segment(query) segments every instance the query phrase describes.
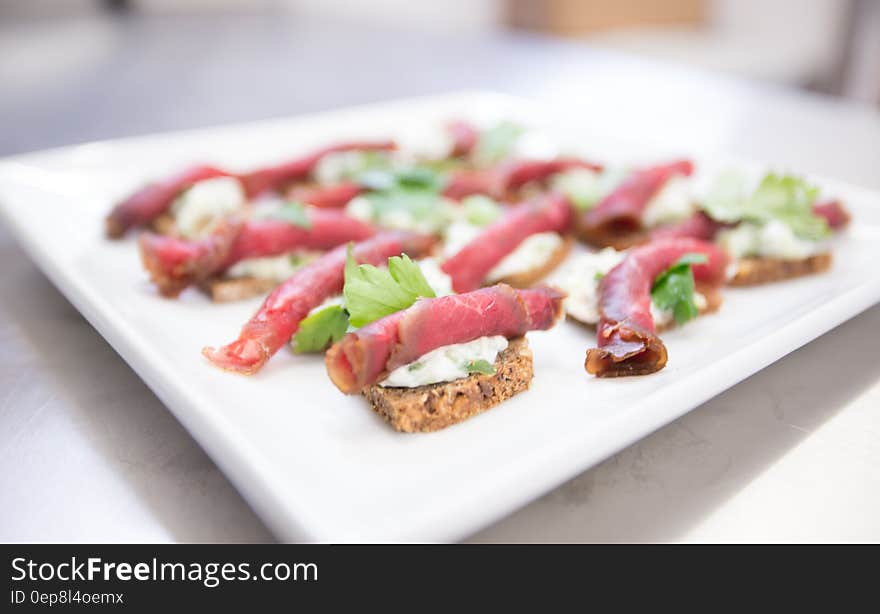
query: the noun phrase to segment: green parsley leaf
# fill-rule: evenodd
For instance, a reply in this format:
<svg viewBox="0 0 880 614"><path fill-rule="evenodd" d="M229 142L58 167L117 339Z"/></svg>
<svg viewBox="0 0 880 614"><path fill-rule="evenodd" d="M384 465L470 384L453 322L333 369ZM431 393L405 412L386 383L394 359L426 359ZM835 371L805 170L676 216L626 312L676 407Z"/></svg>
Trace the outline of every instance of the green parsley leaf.
<svg viewBox="0 0 880 614"><path fill-rule="evenodd" d="M701 253L687 253L681 257L677 260L676 265L680 265L685 264L689 265L700 264L704 264L708 263L708 258L705 254Z"/></svg>
<svg viewBox="0 0 880 614"><path fill-rule="evenodd" d="M340 168L336 169L336 180L344 180L348 181L357 179L363 174L368 171L376 169L386 169L390 168L392 159L388 152L384 151L352 151L342 153L343 161Z"/></svg>
<svg viewBox="0 0 880 614"><path fill-rule="evenodd" d="M582 168L572 169L557 175L552 180L552 187L566 195L578 211L587 211L593 209L601 200L615 189L630 174L630 169L623 167L613 167L600 172Z"/></svg>
<svg viewBox="0 0 880 614"><path fill-rule="evenodd" d="M315 259L316 255L313 253L306 253L294 252L289 254L288 255L288 260L290 264L294 267L299 268L307 264Z"/></svg>
<svg viewBox="0 0 880 614"><path fill-rule="evenodd" d="M516 142L524 131L522 126L506 121L500 123L493 127L486 130L481 133L474 152L475 162L479 165L490 165L499 161L508 156Z"/></svg>
<svg viewBox="0 0 880 614"><path fill-rule="evenodd" d="M593 208L603 196L598 178L594 172L586 169L577 169L559 175L553 181L553 187L567 196L578 211L586 211Z"/></svg>
<svg viewBox="0 0 880 614"><path fill-rule="evenodd" d="M495 374L495 370L494 365L485 360L482 359L468 362L464 367L469 374L479 373L484 374L491 375Z"/></svg>
<svg viewBox="0 0 880 614"><path fill-rule="evenodd" d="M684 255L669 268L658 276L653 285L651 292L652 301L662 310L672 310L676 323L680 325L696 317L700 313L694 302L694 278L691 268L692 264L703 264L708 260L704 254L690 253Z"/></svg>
<svg viewBox="0 0 880 614"><path fill-rule="evenodd" d="M349 321L348 313L341 305L331 305L310 315L300 322L299 328L293 339L293 351L298 354L304 353L320 352L343 337L348 329Z"/></svg>
<svg viewBox="0 0 880 614"><path fill-rule="evenodd" d="M460 158L444 158L442 159L436 159L420 160L419 165L440 174L445 174L460 169L467 164Z"/></svg>
<svg viewBox="0 0 880 614"><path fill-rule="evenodd" d="M360 160L360 165L362 170L365 169L384 168L389 166L392 161L392 156L389 151L379 150L367 150L358 152Z"/></svg>
<svg viewBox="0 0 880 614"><path fill-rule="evenodd" d="M397 179L393 171L389 169L376 169L369 170L359 175L357 181L360 185L369 190L378 191L390 190L397 185Z"/></svg>
<svg viewBox="0 0 880 614"><path fill-rule="evenodd" d="M426 166L417 166L398 170L390 169L373 169L360 174L357 180L360 185L372 191L389 191L402 188L412 188L439 192L444 185L445 179L442 173Z"/></svg>
<svg viewBox="0 0 880 614"><path fill-rule="evenodd" d="M296 201L292 201L284 204L276 211L271 214L271 218L283 220L289 223L302 228L307 229L311 228L311 221L308 216L304 205Z"/></svg>
<svg viewBox="0 0 880 614"><path fill-rule="evenodd" d="M401 288L415 297L425 297L432 298L436 296L434 291L425 278L419 266L410 259L408 255L404 254L400 256L396 256L388 258L388 270L392 278L399 284Z"/></svg>
<svg viewBox="0 0 880 614"><path fill-rule="evenodd" d="M405 170L399 171L397 177L397 183L401 186L438 190L442 184L442 180L439 173L427 167L415 167Z"/></svg>
<svg viewBox="0 0 880 614"><path fill-rule="evenodd" d="M441 196L441 191L445 182L445 175L426 167L420 166L402 170L373 170L362 174L358 179L361 184L369 190L363 200L369 207L369 215L373 222L391 228L419 230L425 232L436 232L449 222L450 213Z"/></svg>
<svg viewBox="0 0 880 614"><path fill-rule="evenodd" d="M719 177L705 199L703 207L710 216L718 221L730 223L745 221L763 224L775 219L785 224L800 238L815 241L823 239L831 233L825 219L812 213L812 205L817 199L819 190L801 178L791 175L766 174L752 194L747 194L745 177L741 173L729 172Z"/></svg>
<svg viewBox="0 0 880 614"><path fill-rule="evenodd" d="M450 206L445 203L438 192L431 190L408 188L397 188L392 190L368 193L363 198L369 204L372 222L391 228L415 230L430 233L436 233L449 223L451 216Z"/></svg>
<svg viewBox="0 0 880 614"><path fill-rule="evenodd" d="M495 221L502 214L502 208L497 202L488 196L480 195L473 195L462 199L461 205L465 218L469 224L480 226L485 226Z"/></svg>
<svg viewBox="0 0 880 614"><path fill-rule="evenodd" d="M357 264L352 254L351 244L349 245L345 269L345 282L343 291L346 307L350 315L350 323L357 328L410 306L420 297L434 298L435 294L425 279L419 267L406 255L390 258L388 269L383 269L367 264Z"/></svg>

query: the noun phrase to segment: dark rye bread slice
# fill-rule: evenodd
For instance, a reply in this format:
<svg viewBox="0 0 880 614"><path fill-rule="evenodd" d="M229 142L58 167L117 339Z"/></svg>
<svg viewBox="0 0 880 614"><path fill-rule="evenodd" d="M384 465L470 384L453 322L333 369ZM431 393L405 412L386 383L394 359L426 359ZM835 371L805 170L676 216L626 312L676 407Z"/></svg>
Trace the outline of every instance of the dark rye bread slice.
<svg viewBox="0 0 880 614"><path fill-rule="evenodd" d="M495 375L475 374L463 379L411 388L386 388L376 385L368 387L363 393L373 409L388 422L395 430L405 432L431 432L461 422L498 404L529 388L533 375L532 353L525 337L509 340L508 347L498 355L494 365Z"/></svg>
<svg viewBox="0 0 880 614"><path fill-rule="evenodd" d="M572 247L573 241L571 237L563 237L563 241L551 254L545 263L540 266L505 277L493 283L504 283L516 288L527 288L535 284L540 281L559 266L568 255Z"/></svg>
<svg viewBox="0 0 880 614"><path fill-rule="evenodd" d="M733 276L727 283L732 286L749 286L765 284L818 273L826 271L831 268L832 260L831 252L824 252L803 259L791 260L761 257L753 258L743 258L736 261L736 268Z"/></svg>
<svg viewBox="0 0 880 614"><path fill-rule="evenodd" d="M265 295L279 285L279 282L273 279L253 277L228 278L222 277L212 277L200 283L199 287L215 302L219 303L237 301Z"/></svg>
<svg viewBox="0 0 880 614"><path fill-rule="evenodd" d="M591 229L584 226L580 218L576 218L574 232L580 241L594 247L599 248L611 247L619 251L630 248L645 242L649 239L648 231L641 229L633 229L626 225L619 228L607 227L600 229Z"/></svg>
<svg viewBox="0 0 880 614"><path fill-rule="evenodd" d="M198 284L199 288L209 296L214 303L231 302L263 295L272 290L279 283L270 279L262 279L254 277L230 278L220 275L203 280ZM166 212L152 221L151 228L155 233L171 236L177 235L177 229L175 219L171 214Z"/></svg>
<svg viewBox="0 0 880 614"><path fill-rule="evenodd" d="M176 223L174 217L170 214L166 212L155 218L151 223L151 229L158 234L165 235L174 235L177 231Z"/></svg>
<svg viewBox="0 0 880 614"><path fill-rule="evenodd" d="M273 279L255 277L251 276L234 278L218 275L198 282L198 287L211 298L213 302L221 303L238 301L265 295L281 283ZM162 235L175 236L179 234L174 216L170 212L165 212L153 220L150 225L152 231Z"/></svg>

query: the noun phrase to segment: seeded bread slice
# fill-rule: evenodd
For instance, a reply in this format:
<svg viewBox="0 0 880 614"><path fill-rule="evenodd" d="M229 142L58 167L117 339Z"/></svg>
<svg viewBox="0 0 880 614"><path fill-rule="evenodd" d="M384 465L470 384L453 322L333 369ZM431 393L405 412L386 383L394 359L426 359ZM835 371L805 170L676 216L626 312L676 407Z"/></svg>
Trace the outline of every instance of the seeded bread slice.
<svg viewBox="0 0 880 614"><path fill-rule="evenodd" d="M165 235L173 235L176 231L176 223L174 217L168 213L163 213L153 220L151 224L152 230L158 234Z"/></svg>
<svg viewBox="0 0 880 614"><path fill-rule="evenodd" d="M411 388L386 388L376 385L367 388L363 393L373 409L397 431L410 432L432 432L463 421L500 403L529 388L533 375L532 353L525 337L510 340L507 348L498 355L494 364L495 375L475 374L463 379Z"/></svg>
<svg viewBox="0 0 880 614"><path fill-rule="evenodd" d="M598 230L588 229L576 220L574 231L578 239L582 242L594 247L599 248L611 247L619 251L630 248L643 243L649 240L650 236L648 232L642 229L609 229L605 228Z"/></svg>
<svg viewBox="0 0 880 614"><path fill-rule="evenodd" d="M789 260L774 258L744 258L737 261L734 275L727 284L734 286L750 286L774 282L827 271L832 265L832 256L830 252L825 252L802 259Z"/></svg>
<svg viewBox="0 0 880 614"><path fill-rule="evenodd" d="M553 252L543 265L505 277L493 283L504 283L516 288L527 288L537 283L559 266L568 255L572 247L573 241L570 237L565 237L563 241Z"/></svg>
<svg viewBox="0 0 880 614"><path fill-rule="evenodd" d="M211 297L212 301L217 303L237 301L264 295L274 289L280 283L273 279L253 277L228 278L220 277L213 277L202 282L199 287Z"/></svg>

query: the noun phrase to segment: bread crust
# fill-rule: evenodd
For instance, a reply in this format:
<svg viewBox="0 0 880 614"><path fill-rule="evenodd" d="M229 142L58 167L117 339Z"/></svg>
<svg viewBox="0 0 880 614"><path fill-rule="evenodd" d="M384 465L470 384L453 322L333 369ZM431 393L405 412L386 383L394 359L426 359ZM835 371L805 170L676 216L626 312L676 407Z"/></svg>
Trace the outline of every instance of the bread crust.
<svg viewBox="0 0 880 614"><path fill-rule="evenodd" d="M376 385L368 387L363 393L373 410L385 419L395 430L403 432L432 432L463 421L470 417L487 410L529 388L533 375L532 353L524 336L510 340L507 348L499 354L495 362L495 375L474 374L466 378L450 382L444 382L411 388L386 388Z"/></svg>
<svg viewBox="0 0 880 614"><path fill-rule="evenodd" d="M516 288L527 288L537 283L558 267L568 255L573 245L573 241L571 237L566 236L558 247L553 252L544 264L525 271L508 276L494 282L490 285L497 283L504 283Z"/></svg>
<svg viewBox="0 0 880 614"><path fill-rule="evenodd" d="M749 286L765 284L823 272L831 268L833 258L831 252L825 252L802 259L794 260L761 257L755 258L741 258L736 263L736 270L733 276L727 283L732 286Z"/></svg>
<svg viewBox="0 0 880 614"><path fill-rule="evenodd" d="M158 234L165 235L174 235L177 231L176 222L173 216L166 212L155 218L151 223L152 230Z"/></svg>
<svg viewBox="0 0 880 614"><path fill-rule="evenodd" d="M213 302L220 303L237 301L264 295L274 289L280 283L272 279L252 277L227 278L223 277L213 277L202 282L199 287L212 298Z"/></svg>
<svg viewBox="0 0 880 614"><path fill-rule="evenodd" d="M580 241L594 247L600 248L611 247L619 251L627 249L646 242L650 237L648 231L641 229L634 230L630 229L592 229L585 227L579 219L577 219L574 228L574 232Z"/></svg>

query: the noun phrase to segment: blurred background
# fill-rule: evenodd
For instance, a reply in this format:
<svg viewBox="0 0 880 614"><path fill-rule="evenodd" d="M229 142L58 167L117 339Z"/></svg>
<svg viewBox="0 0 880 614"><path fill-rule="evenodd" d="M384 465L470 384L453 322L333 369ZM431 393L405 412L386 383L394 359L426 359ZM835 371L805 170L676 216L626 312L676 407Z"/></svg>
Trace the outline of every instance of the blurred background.
<svg viewBox="0 0 880 614"><path fill-rule="evenodd" d="M880 97L880 8L875 0L589 0L447 0L434 2L405 0L0 0L0 18L71 17L110 12L149 15L232 13L273 13L305 18L322 17L349 20L365 28L386 24L422 29L484 31L520 29L673 60L751 77L877 102Z"/></svg>
<svg viewBox="0 0 880 614"><path fill-rule="evenodd" d="M880 100L880 0L449 0L435 2L404 0L0 0L0 80L3 84L0 155L87 139L260 118L400 96L479 87L526 93L589 74L572 68L584 61L575 48L592 49L591 68L601 64L603 50L695 67L710 74L728 74L773 86L815 91L877 105ZM266 83L274 84L275 94L266 94Z"/></svg>

